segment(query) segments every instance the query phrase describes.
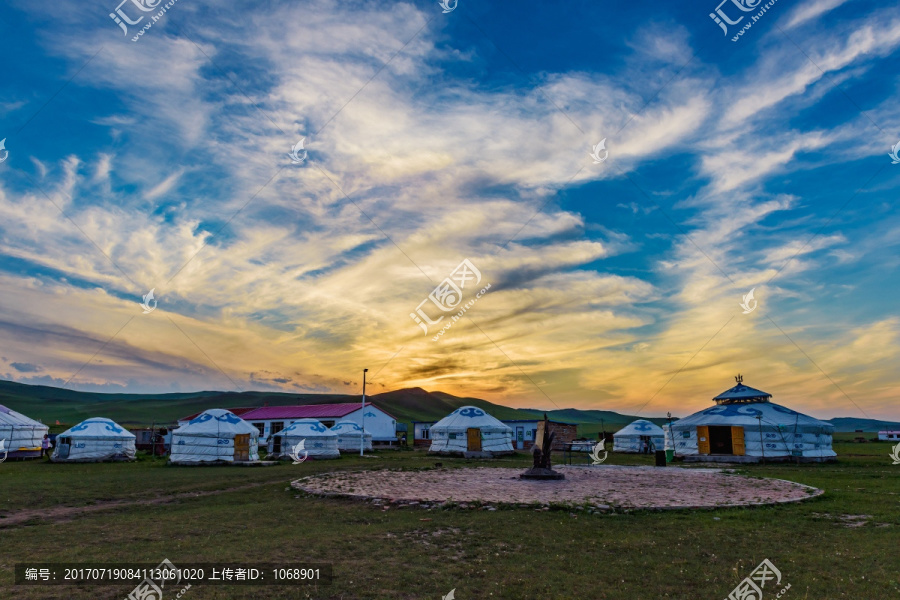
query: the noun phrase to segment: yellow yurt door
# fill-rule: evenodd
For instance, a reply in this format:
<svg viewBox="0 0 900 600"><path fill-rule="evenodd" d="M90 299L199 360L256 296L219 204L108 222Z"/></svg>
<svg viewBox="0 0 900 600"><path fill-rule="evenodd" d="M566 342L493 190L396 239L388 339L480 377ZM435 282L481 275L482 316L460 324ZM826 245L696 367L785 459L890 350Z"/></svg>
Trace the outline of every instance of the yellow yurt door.
<svg viewBox="0 0 900 600"><path fill-rule="evenodd" d="M698 453L707 455L710 454L710 445L709 430L708 426L697 426L696 429L698 449Z"/></svg>
<svg viewBox="0 0 900 600"><path fill-rule="evenodd" d="M737 426L731 426L732 446L732 455L741 456L745 455L744 428Z"/></svg>
<svg viewBox="0 0 900 600"><path fill-rule="evenodd" d="M467 450L473 452L479 452L482 450L481 437L481 430L477 428L467 428Z"/></svg>
<svg viewBox="0 0 900 600"><path fill-rule="evenodd" d="M234 441L234 461L249 461L249 446L250 434L240 434L235 436Z"/></svg>

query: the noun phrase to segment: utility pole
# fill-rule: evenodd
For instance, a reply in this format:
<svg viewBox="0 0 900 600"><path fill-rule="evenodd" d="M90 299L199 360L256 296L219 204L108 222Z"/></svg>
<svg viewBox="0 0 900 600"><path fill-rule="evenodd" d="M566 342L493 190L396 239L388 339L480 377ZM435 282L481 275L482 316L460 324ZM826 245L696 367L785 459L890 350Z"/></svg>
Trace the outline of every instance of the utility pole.
<svg viewBox="0 0 900 600"><path fill-rule="evenodd" d="M368 370L366 367L363 371L363 383L362 406L362 430L361 435L360 456L362 457L364 453L365 431L365 415L366 393L366 374Z"/></svg>
<svg viewBox="0 0 900 600"><path fill-rule="evenodd" d="M763 413L759 412L756 417L759 422L759 429L760 441L762 453L762 463L765 464L765 442L761 426L762 414Z"/></svg>

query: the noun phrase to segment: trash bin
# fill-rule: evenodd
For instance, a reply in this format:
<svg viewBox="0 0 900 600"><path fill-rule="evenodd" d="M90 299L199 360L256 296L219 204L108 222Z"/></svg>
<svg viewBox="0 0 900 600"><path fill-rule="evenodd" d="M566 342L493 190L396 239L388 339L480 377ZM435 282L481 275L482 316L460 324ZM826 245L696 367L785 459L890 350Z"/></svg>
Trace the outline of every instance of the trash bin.
<svg viewBox="0 0 900 600"><path fill-rule="evenodd" d="M662 450L656 450L655 453L655 466L660 467L666 467L666 452Z"/></svg>
<svg viewBox="0 0 900 600"><path fill-rule="evenodd" d="M672 462L674 459L674 450L672 449L667 449L666 451L665 449L666 457L666 462Z"/></svg>

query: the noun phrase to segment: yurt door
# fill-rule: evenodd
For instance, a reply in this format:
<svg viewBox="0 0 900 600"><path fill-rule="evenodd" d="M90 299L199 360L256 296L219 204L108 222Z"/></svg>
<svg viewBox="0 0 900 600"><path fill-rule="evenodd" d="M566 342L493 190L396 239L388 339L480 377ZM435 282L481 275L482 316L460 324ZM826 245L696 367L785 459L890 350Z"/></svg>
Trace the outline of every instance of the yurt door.
<svg viewBox="0 0 900 600"><path fill-rule="evenodd" d="M71 442L71 438L65 437L60 437L58 440L58 457L63 459L68 458L70 452Z"/></svg>
<svg viewBox="0 0 900 600"><path fill-rule="evenodd" d="M235 436L234 441L235 446L234 455L234 461L249 461L249 446L250 434L240 434Z"/></svg>
<svg viewBox="0 0 900 600"><path fill-rule="evenodd" d="M732 453L737 456L741 456L745 455L744 427L733 426L731 427L732 443Z"/></svg>
<svg viewBox="0 0 900 600"><path fill-rule="evenodd" d="M479 428L467 428L467 450L471 452L479 452L482 450L481 437L481 432Z"/></svg>
<svg viewBox="0 0 900 600"><path fill-rule="evenodd" d="M697 426L696 430L698 449L698 453L707 455L710 454L710 445L709 430L708 426Z"/></svg>

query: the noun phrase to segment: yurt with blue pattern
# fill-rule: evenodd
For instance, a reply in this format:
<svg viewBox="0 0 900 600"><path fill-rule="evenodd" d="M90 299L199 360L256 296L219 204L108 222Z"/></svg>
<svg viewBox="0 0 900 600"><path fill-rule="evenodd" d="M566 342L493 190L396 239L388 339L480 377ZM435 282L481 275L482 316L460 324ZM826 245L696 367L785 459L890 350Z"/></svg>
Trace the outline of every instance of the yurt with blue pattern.
<svg viewBox="0 0 900 600"><path fill-rule="evenodd" d="M51 462L83 462L128 461L135 459L135 442L136 436L112 420L105 418L90 418L57 435L56 444L51 457Z"/></svg>
<svg viewBox="0 0 900 600"><path fill-rule="evenodd" d="M665 426L665 448L688 461L735 462L784 461L819 462L834 460L837 455L832 448L833 425L771 402L771 394L742 384L743 379L739 374L736 386L715 397L716 405Z"/></svg>
<svg viewBox="0 0 900 600"><path fill-rule="evenodd" d="M224 463L258 461L258 429L227 410L221 409L209 409L172 432L170 463L179 464Z"/></svg>
<svg viewBox="0 0 900 600"><path fill-rule="evenodd" d="M337 440L339 435L316 419L308 418L295 421L286 428L270 437L269 446L270 455L279 458L304 459L308 458L319 459L332 459L340 457Z"/></svg>
<svg viewBox="0 0 900 600"><path fill-rule="evenodd" d="M492 455L510 454L514 452L512 444L512 429L480 408L472 406L464 406L454 411L433 425L430 430L432 442L429 452L452 455L463 455L469 452L488 453Z"/></svg>
<svg viewBox="0 0 900 600"><path fill-rule="evenodd" d="M664 449L664 432L662 428L652 422L639 418L614 434L613 442L613 451L625 453L648 453Z"/></svg>
<svg viewBox="0 0 900 600"><path fill-rule="evenodd" d="M364 451L372 451L372 434L365 432L360 425L352 421L340 421L331 427L331 431L337 434L337 445L340 452L359 452L362 446Z"/></svg>

